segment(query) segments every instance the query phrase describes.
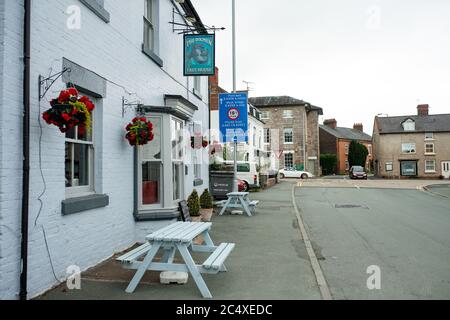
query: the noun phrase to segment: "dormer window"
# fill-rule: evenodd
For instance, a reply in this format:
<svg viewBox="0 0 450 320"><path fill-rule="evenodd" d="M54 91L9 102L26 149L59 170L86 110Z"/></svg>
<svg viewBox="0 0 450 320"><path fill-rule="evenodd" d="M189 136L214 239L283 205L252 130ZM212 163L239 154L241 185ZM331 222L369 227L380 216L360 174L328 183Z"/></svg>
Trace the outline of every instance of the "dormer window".
<svg viewBox="0 0 450 320"><path fill-rule="evenodd" d="M415 131L415 124L414 120L410 119L409 119L402 123L404 130L405 131Z"/></svg>

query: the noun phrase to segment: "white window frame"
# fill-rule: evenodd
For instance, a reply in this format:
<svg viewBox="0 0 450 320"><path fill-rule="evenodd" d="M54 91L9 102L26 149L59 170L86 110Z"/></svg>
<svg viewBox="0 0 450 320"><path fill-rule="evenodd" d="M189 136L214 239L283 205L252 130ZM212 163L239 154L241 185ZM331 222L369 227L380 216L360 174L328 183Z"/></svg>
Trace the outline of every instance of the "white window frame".
<svg viewBox="0 0 450 320"><path fill-rule="evenodd" d="M373 148L371 144L368 145L369 156L371 156L373 151Z"/></svg>
<svg viewBox="0 0 450 320"><path fill-rule="evenodd" d="M283 136L284 144L289 145L295 144L294 143L294 133L293 128L285 128L283 132ZM291 142L285 141L287 140L286 138L286 134L290 133L289 132L290 130L291 138L292 141Z"/></svg>
<svg viewBox="0 0 450 320"><path fill-rule="evenodd" d="M174 122L180 124L180 130L179 134L182 139L179 146L181 153L179 156L179 158L173 157L173 149L171 149L172 178L173 183L172 187L173 201L176 202L184 199L184 165L185 165L184 161L185 151L183 145L183 138L184 121L176 117L171 116L169 122L170 120L170 128L171 132L176 132L176 130L173 126ZM179 194L179 198L175 198L175 182L176 184L174 172L175 165L179 166L178 170L180 171L179 173L180 181L178 181ZM172 143L172 136L169 141ZM178 149L175 150L178 151Z"/></svg>
<svg viewBox="0 0 450 320"><path fill-rule="evenodd" d="M143 155L144 147L140 147L138 153L138 206L140 210L145 211L143 210L156 209L163 208L165 204L164 199L164 178L164 169L166 164L164 160L165 148L165 143L163 142L164 118L158 115L154 115L145 117L152 122L152 119L159 119L160 125L160 159L144 159ZM142 193L143 189L142 178L143 180L142 166L144 162L151 162L160 164L160 180L158 193L159 197L159 203L153 204L143 205L143 197Z"/></svg>
<svg viewBox="0 0 450 320"><path fill-rule="evenodd" d="M95 163L94 165L95 157L95 145L94 134L95 126L94 115L95 109L91 115L91 141L86 141L75 139L65 138L65 144L71 144L71 150L72 158L71 167L72 179L73 181L74 169L74 148L75 144L91 146L88 149L88 174L89 184L86 186L74 186L65 188L65 195L67 199L86 196L90 195L95 194ZM78 137L78 127L74 127L75 137ZM95 105L95 98L89 97L94 103Z"/></svg>
<svg viewBox="0 0 450 320"><path fill-rule="evenodd" d="M348 160L345 160L345 170L348 171L350 170L350 165Z"/></svg>
<svg viewBox="0 0 450 320"><path fill-rule="evenodd" d="M345 149L345 155L349 155L349 150L350 146L348 143L344 145L346 146L344 147Z"/></svg>
<svg viewBox="0 0 450 320"><path fill-rule="evenodd" d="M393 170L393 163L391 160L390 162L386 162L385 167L386 172L392 172Z"/></svg>
<svg viewBox="0 0 450 320"><path fill-rule="evenodd" d="M435 144L433 143L426 143L425 146L425 154L435 154ZM428 146L432 146L432 151L428 151Z"/></svg>
<svg viewBox="0 0 450 320"><path fill-rule="evenodd" d="M430 132L426 132L428 133L425 133L425 141L433 141L434 139L434 133Z"/></svg>
<svg viewBox="0 0 450 320"><path fill-rule="evenodd" d="M403 124L402 123L404 130L405 131L415 131L415 121L411 119L406 120Z"/></svg>
<svg viewBox="0 0 450 320"><path fill-rule="evenodd" d="M436 173L436 160L425 160L425 173ZM429 169L429 164L432 163L432 165L433 169Z"/></svg>
<svg viewBox="0 0 450 320"><path fill-rule="evenodd" d="M269 128L265 128L264 131L264 144L266 145L270 145L271 141L271 129Z"/></svg>
<svg viewBox="0 0 450 320"><path fill-rule="evenodd" d="M260 119L262 120L266 120L270 119L270 111L261 111Z"/></svg>
<svg viewBox="0 0 450 320"><path fill-rule="evenodd" d="M293 110L283 110L283 118L286 119L291 119L295 116L292 115L294 114Z"/></svg>
<svg viewBox="0 0 450 320"><path fill-rule="evenodd" d="M202 98L201 91L201 83L202 77L200 76L194 76L193 82L193 93L198 97L201 99Z"/></svg>
<svg viewBox="0 0 450 320"><path fill-rule="evenodd" d="M402 153L405 154L415 154L417 152L416 145L415 143L402 143Z"/></svg>
<svg viewBox="0 0 450 320"><path fill-rule="evenodd" d="M144 14L143 18L144 22L144 34L143 36L144 40L143 44L144 46L144 50L148 50L152 52L156 53L156 41L155 8L156 10L155 0L144 0ZM149 33L147 36L147 26L149 29ZM150 32L151 34L151 40L150 37Z"/></svg>
<svg viewBox="0 0 450 320"><path fill-rule="evenodd" d="M202 179L202 172L203 154L202 150L196 149L192 149L191 152L191 156L193 167L194 179ZM202 123L200 122L195 121L191 123L191 135L195 137L195 134L198 133L202 134Z"/></svg>

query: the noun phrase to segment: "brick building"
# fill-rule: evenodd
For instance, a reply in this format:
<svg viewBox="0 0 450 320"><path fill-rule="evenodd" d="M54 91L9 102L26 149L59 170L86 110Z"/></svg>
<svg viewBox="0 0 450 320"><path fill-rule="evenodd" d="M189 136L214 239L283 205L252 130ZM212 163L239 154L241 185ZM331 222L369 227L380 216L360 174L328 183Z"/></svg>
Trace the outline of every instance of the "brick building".
<svg viewBox="0 0 450 320"><path fill-rule="evenodd" d="M366 163L366 170L371 171L373 158L372 137L364 132L362 124L355 124L353 128L338 127L336 119L329 119L324 121L323 125L320 125L320 150L321 154L336 154L338 161L335 173L340 174L346 174L350 168L349 167L348 158L350 143L354 140L366 146L369 152Z"/></svg>
<svg viewBox="0 0 450 320"><path fill-rule="evenodd" d="M136 243L145 240L145 235L176 220L179 216L178 201L186 198L194 187L201 191L209 186L207 149L187 153L191 149L180 144L180 128L207 132L209 120L208 89L207 77L183 77L183 37L173 31L169 21L190 24L193 30L206 31L190 0L180 4L170 0L60 0L56 1L31 1L31 37L30 100L31 117L30 132L30 165L28 255L28 299L67 279L67 267L75 265L83 271ZM17 299L20 289L19 282L21 266L21 228L23 159L22 146L24 139L22 132L24 101L24 44L26 40L24 28L25 0L2 1L0 6L0 299ZM89 95L96 105L93 115L93 137L80 138L80 133L64 135L57 128L42 121L42 112L50 108L49 101L70 85L76 86L83 95ZM145 116L153 122L155 139L145 147L133 148L126 142L124 128L137 113L135 105L122 105L123 99L142 104ZM53 85L43 99L39 100L38 77L57 74L68 69ZM189 22L184 16L195 16L196 23Z"/></svg>
<svg viewBox="0 0 450 320"><path fill-rule="evenodd" d="M317 107L307 102L288 96L272 96L268 97L257 97L249 99L250 103L259 109L261 113L261 118L265 123L264 142L274 154L280 156L279 168L292 167L296 167L300 169L309 171L315 175L320 175L319 125L319 115L323 114L322 108Z"/></svg>
<svg viewBox="0 0 450 320"><path fill-rule="evenodd" d="M375 117L373 137L376 175L380 177L389 178L440 178L450 179L450 114L429 115L429 105L419 105L417 108L417 115L411 115L391 117Z"/></svg>

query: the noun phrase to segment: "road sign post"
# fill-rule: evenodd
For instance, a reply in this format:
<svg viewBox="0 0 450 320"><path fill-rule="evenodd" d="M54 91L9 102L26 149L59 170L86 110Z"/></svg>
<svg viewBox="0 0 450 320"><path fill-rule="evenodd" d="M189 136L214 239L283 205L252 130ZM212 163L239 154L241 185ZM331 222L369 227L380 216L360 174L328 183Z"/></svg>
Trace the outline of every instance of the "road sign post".
<svg viewBox="0 0 450 320"><path fill-rule="evenodd" d="M248 95L245 93L228 93L224 94L219 94L219 108L220 124L221 142L225 143L234 142L234 165L235 169L234 176L234 191L237 192L237 143L242 142L248 143Z"/></svg>

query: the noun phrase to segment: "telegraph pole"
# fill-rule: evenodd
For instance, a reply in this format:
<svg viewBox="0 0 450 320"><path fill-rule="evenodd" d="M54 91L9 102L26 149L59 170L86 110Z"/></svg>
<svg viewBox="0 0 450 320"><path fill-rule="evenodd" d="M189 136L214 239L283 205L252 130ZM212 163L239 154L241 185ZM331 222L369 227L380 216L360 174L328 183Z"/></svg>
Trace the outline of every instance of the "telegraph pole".
<svg viewBox="0 0 450 320"><path fill-rule="evenodd" d="M232 0L232 43L233 73L233 93L236 93L236 16L235 11L236 7L235 4L235 0ZM239 192L238 188L237 167L237 145L238 147L236 133L235 131L234 142L234 170L233 187L233 191L235 192Z"/></svg>

